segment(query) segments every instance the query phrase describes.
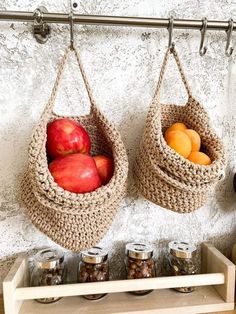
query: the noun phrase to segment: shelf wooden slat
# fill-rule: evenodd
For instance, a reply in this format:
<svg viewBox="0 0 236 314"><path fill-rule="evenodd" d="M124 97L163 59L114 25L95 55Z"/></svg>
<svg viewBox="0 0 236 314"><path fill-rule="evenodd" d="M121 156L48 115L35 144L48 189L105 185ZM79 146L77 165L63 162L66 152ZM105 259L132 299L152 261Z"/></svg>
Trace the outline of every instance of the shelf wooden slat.
<svg viewBox="0 0 236 314"><path fill-rule="evenodd" d="M151 289L163 289L180 287L197 286L217 285L224 284L225 281L223 273L215 273L213 274L202 274L183 276L151 278L145 279L136 279L127 281L125 280L118 280L114 281L100 282L72 284L68 284L55 286L33 287L17 288L15 292L15 296L16 300L23 300L39 298L54 297L62 297L82 295L91 294L96 294L98 290L100 294L101 293L113 293L129 291L133 291Z"/></svg>
<svg viewBox="0 0 236 314"><path fill-rule="evenodd" d="M4 312L3 297L1 294L0 299L0 314L5 314ZM231 311L217 312L211 313L214 314L236 314L236 310ZM29 303L32 303L32 306L34 303L34 310L35 308L35 302L33 301L28 301L27 300L28 304L26 302L24 306L25 308L29 314L29 309L27 310L27 309L30 305ZM63 299L57 304L60 305L60 306L65 302L65 298L63 301ZM71 303L71 299L75 299L73 298L69 298L68 303ZM142 301L147 302L148 302L148 299L146 298ZM73 314L73 312L70 312L70 314ZM56 304L53 304L54 307ZM51 308L52 308L51 304L50 307ZM75 302L75 301L76 300L72 301ZM79 302L79 300L76 301ZM42 311L41 313L43 314ZM106 300L105 298L104 300ZM53 312L51 313L53 314ZM133 312L132 314L134 314ZM160 298L160 295L159 296ZM77 304L76 305L77 307Z"/></svg>
<svg viewBox="0 0 236 314"><path fill-rule="evenodd" d="M123 293L109 294L102 299L97 301L90 301L80 297L70 297L64 298L55 303L47 305L38 303L32 300L24 301L19 314L63 314L67 313L74 314L132 314L162 314L185 313L203 313L227 310L233 309L234 304L229 303L226 305L224 301L213 287L208 286L206 287L198 287L195 292L188 294L183 294L170 289L158 290L154 291L148 295L144 296L135 296L128 293Z"/></svg>

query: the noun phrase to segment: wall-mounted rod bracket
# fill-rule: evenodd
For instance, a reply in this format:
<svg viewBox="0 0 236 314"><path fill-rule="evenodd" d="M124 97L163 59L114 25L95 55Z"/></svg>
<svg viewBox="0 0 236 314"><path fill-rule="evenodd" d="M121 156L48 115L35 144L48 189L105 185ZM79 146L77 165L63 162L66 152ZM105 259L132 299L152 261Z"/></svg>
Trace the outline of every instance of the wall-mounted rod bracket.
<svg viewBox="0 0 236 314"><path fill-rule="evenodd" d="M51 29L49 25L46 23L45 22L43 18L44 14L44 13L48 12L46 8L43 6L39 6L34 12L34 17L33 32L34 36L37 41L38 42L42 44L46 42L48 40L50 33Z"/></svg>

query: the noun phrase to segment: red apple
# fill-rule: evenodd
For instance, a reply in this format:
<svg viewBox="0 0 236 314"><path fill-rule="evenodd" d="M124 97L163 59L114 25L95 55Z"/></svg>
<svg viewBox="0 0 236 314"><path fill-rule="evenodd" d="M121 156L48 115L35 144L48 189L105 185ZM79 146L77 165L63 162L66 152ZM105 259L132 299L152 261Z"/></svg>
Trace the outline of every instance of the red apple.
<svg viewBox="0 0 236 314"><path fill-rule="evenodd" d="M113 175L114 171L114 163L112 158L107 157L103 155L98 155L94 157L93 157L95 161L99 175L103 185L107 184Z"/></svg>
<svg viewBox="0 0 236 314"><path fill-rule="evenodd" d="M52 159L63 156L76 153L82 153L89 154L91 145L89 136L85 129L77 122L73 120L65 118L61 118L63 119L58 119L48 124L47 129L47 142L46 147L48 156Z"/></svg>
<svg viewBox="0 0 236 314"><path fill-rule="evenodd" d="M49 164L49 169L56 183L62 188L71 192L78 193L84 193L93 191L101 186L101 180L98 173L94 159L90 155L80 154L73 154L66 156L57 158Z"/></svg>

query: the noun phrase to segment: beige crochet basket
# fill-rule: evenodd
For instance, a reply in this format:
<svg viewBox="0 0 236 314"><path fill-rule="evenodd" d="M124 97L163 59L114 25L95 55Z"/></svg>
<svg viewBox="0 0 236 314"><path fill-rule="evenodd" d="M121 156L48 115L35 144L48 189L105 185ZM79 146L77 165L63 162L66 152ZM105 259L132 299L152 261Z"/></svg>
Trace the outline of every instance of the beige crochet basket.
<svg viewBox="0 0 236 314"><path fill-rule="evenodd" d="M60 117L53 112L53 109L57 91L62 77L64 68L71 50L68 47L59 67L57 78L49 101L45 108L40 120L33 133L29 147L28 168L22 183L22 198L26 207L29 216L36 227L52 239L52 240L66 248L76 251L96 245L102 238L109 227L126 192L128 169L128 161L125 148L118 131L104 116L98 108L93 98L90 87L80 60L79 54L77 50L73 48L90 101L91 105L89 115L68 117L77 121L83 125L89 133L92 144L91 154L105 154L113 157L114 161L114 174L108 184L99 188L91 193L79 194L72 193L63 189L56 184L48 169L48 163L46 151L47 127L48 123Z"/></svg>
<svg viewBox="0 0 236 314"><path fill-rule="evenodd" d="M226 162L226 155L223 145L221 141L212 129L207 112L192 96L177 53L174 46L167 50L164 59L156 91L147 116L145 130L142 138L134 167L134 172L139 190L149 200L163 207L182 213L188 213L202 206L206 200L209 193L215 186L224 173ZM163 136L166 129L175 122L182 122L199 133L202 141L202 149L208 154L212 161L212 164L208 166L203 166L192 163L178 154L171 148L167 144ZM185 105L165 104L161 104L160 99L160 93L164 75L169 58L172 54L176 63L188 95L188 100Z"/></svg>

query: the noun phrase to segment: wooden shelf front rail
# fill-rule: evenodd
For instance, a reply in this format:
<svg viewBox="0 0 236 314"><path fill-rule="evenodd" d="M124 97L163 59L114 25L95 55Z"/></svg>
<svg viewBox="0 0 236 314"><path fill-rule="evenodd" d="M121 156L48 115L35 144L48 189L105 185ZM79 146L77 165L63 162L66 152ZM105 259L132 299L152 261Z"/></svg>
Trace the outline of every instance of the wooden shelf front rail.
<svg viewBox="0 0 236 314"><path fill-rule="evenodd" d="M177 276L175 277L171 276L167 277L151 278L143 280L144 279L124 280L119 280L115 281L72 284L68 284L57 286L33 287L17 288L15 292L15 300L22 300L39 298L54 297L63 297L83 295L89 294L104 293L115 293L120 292L144 290L149 289L153 290L160 289L164 289L180 287L197 286L202 286L217 285L224 284L225 280L223 273L216 273L212 274L204 274L184 276Z"/></svg>

